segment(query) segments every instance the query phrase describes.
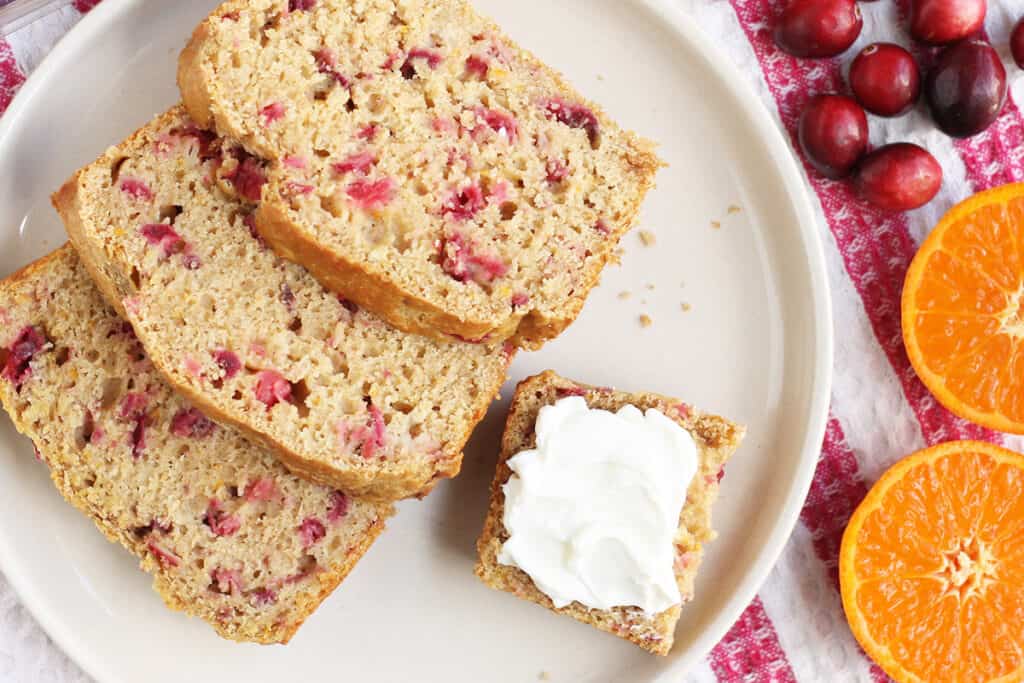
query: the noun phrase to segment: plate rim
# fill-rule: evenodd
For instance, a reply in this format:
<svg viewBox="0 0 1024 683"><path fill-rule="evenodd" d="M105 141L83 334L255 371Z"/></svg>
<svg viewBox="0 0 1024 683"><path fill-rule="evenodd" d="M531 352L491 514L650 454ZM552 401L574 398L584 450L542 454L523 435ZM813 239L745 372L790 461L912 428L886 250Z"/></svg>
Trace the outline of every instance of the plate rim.
<svg viewBox="0 0 1024 683"><path fill-rule="evenodd" d="M699 27L676 0L632 0L648 10L696 50L731 97L740 103L746 118L760 136L787 191L807 258L814 338L807 420L795 477L791 483L782 513L778 516L750 569L715 617L657 680L684 675L696 662L704 658L726 634L754 598L779 559L797 523L811 485L827 425L831 393L834 352L833 311L824 248L804 174L780 127L738 66ZM127 11L149 0L107 0L89 12L58 41L27 79L0 119L0 147L5 146L13 128L42 87L59 71L59 65L79 52L85 43ZM31 597L35 591L32 580L15 567L14 554L0 535L0 564L1 570L20 601L52 641L86 673L100 683L122 683L115 672L90 651L84 641L64 625L58 612L45 610Z"/></svg>

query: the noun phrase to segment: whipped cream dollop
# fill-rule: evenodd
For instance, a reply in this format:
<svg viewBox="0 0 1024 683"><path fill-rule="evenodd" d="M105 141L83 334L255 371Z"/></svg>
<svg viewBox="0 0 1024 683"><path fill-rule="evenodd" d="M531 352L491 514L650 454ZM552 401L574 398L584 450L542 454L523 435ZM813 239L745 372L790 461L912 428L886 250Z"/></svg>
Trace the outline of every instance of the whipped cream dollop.
<svg viewBox="0 0 1024 683"><path fill-rule="evenodd" d="M652 615L682 602L674 572L674 539L689 485L698 470L697 446L688 432L658 410L623 406L617 413L589 408L582 397L572 395L540 410L536 426L536 448L516 454L507 461L513 473L504 485L505 505L503 523L510 536L498 555L499 562L521 568L558 608L575 601L596 610L633 605Z"/></svg>

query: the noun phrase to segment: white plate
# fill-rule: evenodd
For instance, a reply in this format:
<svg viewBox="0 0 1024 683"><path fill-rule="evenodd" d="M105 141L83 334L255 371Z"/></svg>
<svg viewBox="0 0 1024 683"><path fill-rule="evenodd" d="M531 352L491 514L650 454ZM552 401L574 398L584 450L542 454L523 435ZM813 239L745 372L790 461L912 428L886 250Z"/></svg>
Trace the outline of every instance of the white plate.
<svg viewBox="0 0 1024 683"><path fill-rule="evenodd" d="M748 603L783 548L804 499L822 439L829 395L832 329L823 259L801 176L779 132L740 76L667 0L478 0L477 5L626 125L662 142L661 153L669 163L645 208L642 224L657 235L656 247L643 247L635 234L627 237L622 267L609 269L577 324L540 353L520 355L512 370L513 381L547 367L589 383L673 394L748 424L749 438L729 466L714 518L721 537L710 546L693 602L685 607L672 656L655 659L627 643L481 585L472 574L475 538L481 528L504 408L497 403L470 443L462 477L442 485L427 501L402 503L399 515L341 589L328 599L287 648L238 645L219 640L205 623L166 611L129 554L103 540L90 524L61 501L27 442L0 418L0 567L43 626L91 675L105 683L208 681L530 681L544 670L555 681L680 681L685 669L714 646ZM72 171L176 100L175 58L191 28L216 4L213 0L107 0L82 21L34 74L0 123L0 273L8 273L60 244L65 238L47 197ZM642 330L639 313L649 312L654 324Z"/></svg>

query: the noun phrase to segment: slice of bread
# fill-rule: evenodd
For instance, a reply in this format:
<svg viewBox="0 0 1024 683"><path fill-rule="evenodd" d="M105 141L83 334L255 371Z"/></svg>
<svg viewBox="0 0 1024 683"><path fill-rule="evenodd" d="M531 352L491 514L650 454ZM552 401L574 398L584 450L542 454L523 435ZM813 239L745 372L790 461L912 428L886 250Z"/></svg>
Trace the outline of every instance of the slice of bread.
<svg viewBox="0 0 1024 683"><path fill-rule="evenodd" d="M128 325L106 304L70 245L64 247L0 283L0 399L19 431L31 439L62 495L90 518L105 535L137 556L168 606L208 621L223 638L264 643L285 643L344 578L383 529L392 506L366 502L302 480L289 473L270 453L232 429L216 426L169 387L155 371Z"/></svg>
<svg viewBox="0 0 1024 683"><path fill-rule="evenodd" d="M512 349L459 342L443 343L400 332L322 288L305 270L274 255L251 231L249 198L258 191L262 170L256 161L195 127L181 108L173 108L77 173L53 198L82 260L107 298L133 326L149 357L175 388L216 419L236 425L274 449L289 468L305 478L374 500L388 501L427 493L438 479L459 473L462 447L505 378Z"/></svg>
<svg viewBox="0 0 1024 683"><path fill-rule="evenodd" d="M178 78L185 105L197 122L235 140L270 164L256 223L260 232L279 253L306 266L322 283L407 331L436 336L494 340L511 338L516 345L534 348L557 335L574 320L621 237L636 223L640 206L660 164L650 143L622 129L550 68L519 47L463 0L233 0L224 3L198 27L180 59Z"/></svg>
<svg viewBox="0 0 1024 683"><path fill-rule="evenodd" d="M651 617L636 607L619 607L609 610L594 610L574 601L564 608L556 608L549 597L538 589L528 574L516 567L499 563L496 557L509 536L504 527L504 495L502 487L512 474L506 462L511 457L535 446L535 425L540 409L570 395L583 396L589 406L614 412L628 404L643 410L655 408L676 421L691 434L698 447L699 469L690 486L675 539L676 557L675 570L679 589L685 603L693 598L695 577L703 556L703 545L715 537L711 525L711 507L716 498L726 462L738 447L744 435L743 428L723 418L703 413L676 399L649 393L632 394L584 385L560 377L550 370L520 382L518 386L507 418L496 475L492 484L491 503L482 534L478 541L479 560L475 570L478 577L491 588L508 592L628 640L653 654L666 655L671 649L682 606L675 606Z"/></svg>

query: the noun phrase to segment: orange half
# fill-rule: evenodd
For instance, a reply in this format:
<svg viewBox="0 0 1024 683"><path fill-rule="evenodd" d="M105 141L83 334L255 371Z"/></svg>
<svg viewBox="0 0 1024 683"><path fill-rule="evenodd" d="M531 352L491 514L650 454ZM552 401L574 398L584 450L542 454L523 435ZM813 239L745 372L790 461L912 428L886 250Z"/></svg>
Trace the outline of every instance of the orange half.
<svg viewBox="0 0 1024 683"><path fill-rule="evenodd" d="M960 416L992 429L1024 434L1024 227L1024 183L1007 185L975 195L948 211L921 247L907 272L902 300L902 323L904 343L911 363L924 384L946 408Z"/></svg>
<svg viewBox="0 0 1024 683"><path fill-rule="evenodd" d="M942 444L919 452L899 462L882 476L852 516L842 540L839 570L843 604L851 629L866 652L894 679L901 683L1009 683L1024 679L1024 456L988 443L965 441Z"/></svg>

